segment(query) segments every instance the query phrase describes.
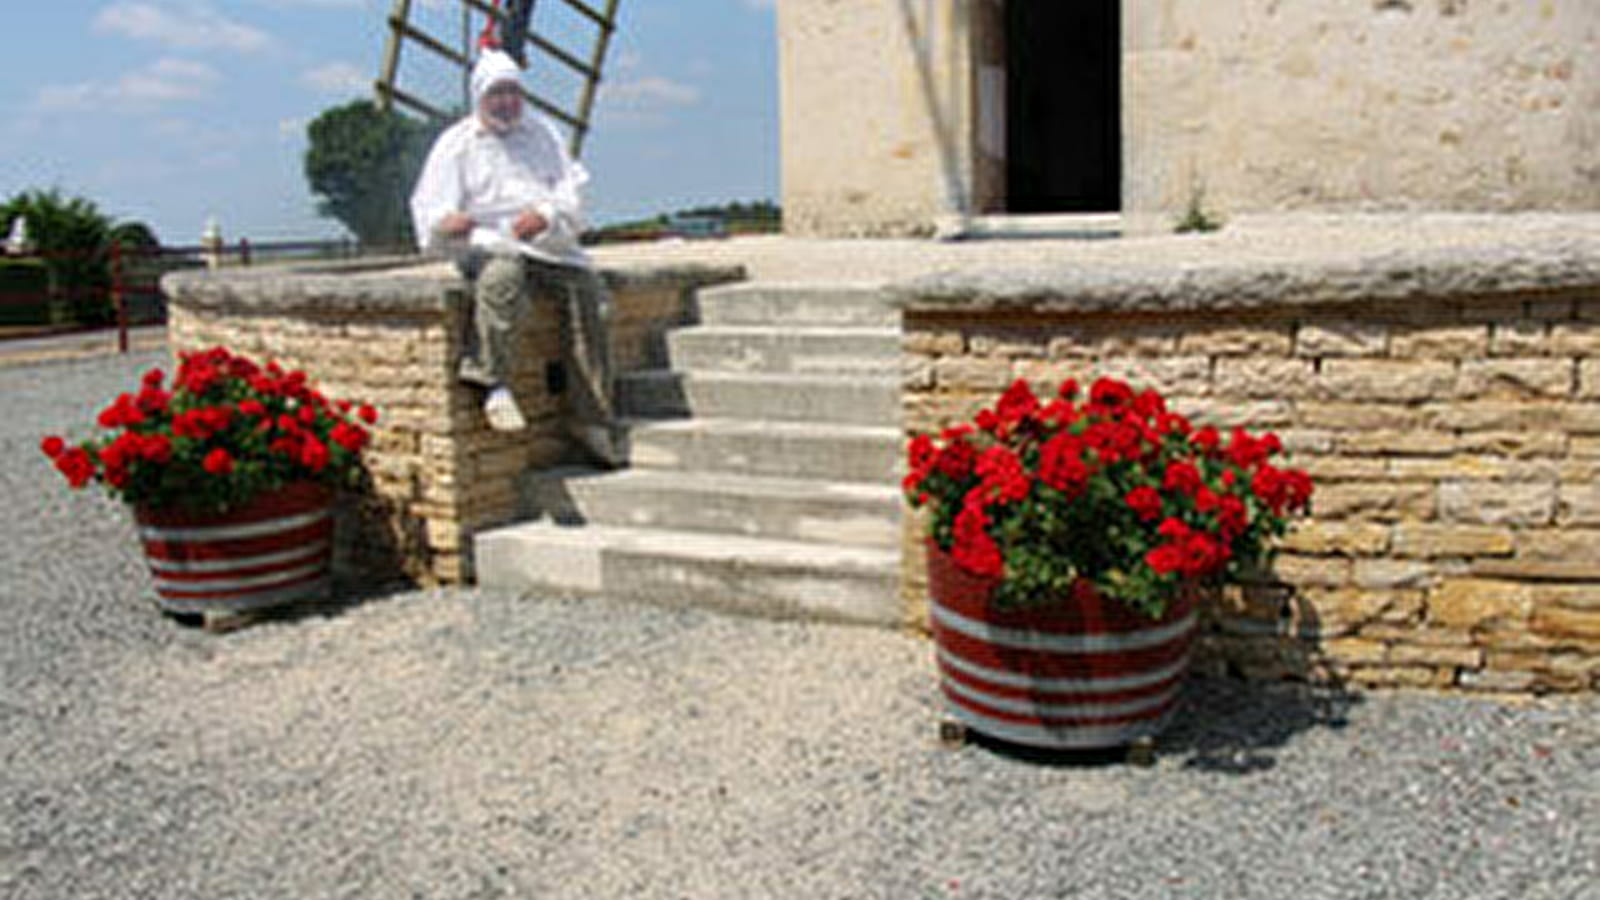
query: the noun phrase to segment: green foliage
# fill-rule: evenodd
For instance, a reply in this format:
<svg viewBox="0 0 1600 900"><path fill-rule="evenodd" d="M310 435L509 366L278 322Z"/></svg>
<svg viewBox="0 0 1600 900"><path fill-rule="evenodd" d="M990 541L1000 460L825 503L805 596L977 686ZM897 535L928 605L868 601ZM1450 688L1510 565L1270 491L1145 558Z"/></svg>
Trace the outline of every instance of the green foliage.
<svg viewBox="0 0 1600 900"><path fill-rule="evenodd" d="M110 230L109 236L111 241L118 244L125 249L152 250L159 248L160 243L154 232L147 224L137 221L117 223Z"/></svg>
<svg viewBox="0 0 1600 900"><path fill-rule="evenodd" d="M26 216L30 239L48 271L50 292L66 299L72 319L85 324L103 323L111 318L109 248L113 239L127 246L160 246L152 230L141 222L116 223L85 197L65 197L58 189L21 191L0 207L0 226L7 234L17 216Z"/></svg>
<svg viewBox="0 0 1600 900"><path fill-rule="evenodd" d="M48 292L50 280L48 271L43 261L35 258L0 258L0 325L28 325L47 324L49 320Z"/></svg>
<svg viewBox="0 0 1600 900"><path fill-rule="evenodd" d="M318 214L338 220L365 246L409 245L414 239L408 207L408 196L432 142L443 125L410 118L396 111L382 111L371 100L359 100L323 111L308 127L309 144L302 166L312 193L318 197Z"/></svg>
<svg viewBox="0 0 1600 900"><path fill-rule="evenodd" d="M586 232L583 239L586 244L658 239L671 233L671 224L675 219L694 218L715 218L724 222L730 234L748 234L775 233L781 231L782 219L781 207L767 199L747 203L735 201L726 204L699 206L661 214L643 219L614 223Z"/></svg>
<svg viewBox="0 0 1600 900"><path fill-rule="evenodd" d="M702 206L678 211L674 216L685 217L700 216L722 218L732 232L749 231L776 231L781 229L781 208L769 200L760 200L749 203L736 201L721 205Z"/></svg>
<svg viewBox="0 0 1600 900"><path fill-rule="evenodd" d="M1204 186L1196 186L1191 193L1184 213L1175 225L1174 230L1178 233L1207 233L1220 230L1223 223L1208 211L1204 202Z"/></svg>

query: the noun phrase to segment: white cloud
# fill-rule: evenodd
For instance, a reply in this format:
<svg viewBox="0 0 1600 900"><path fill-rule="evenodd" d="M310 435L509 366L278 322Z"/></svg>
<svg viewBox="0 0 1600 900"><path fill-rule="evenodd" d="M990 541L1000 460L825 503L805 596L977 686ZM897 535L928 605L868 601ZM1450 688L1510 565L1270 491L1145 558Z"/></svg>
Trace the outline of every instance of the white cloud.
<svg viewBox="0 0 1600 900"><path fill-rule="evenodd" d="M206 5L191 3L176 8L122 0L104 8L94 20L93 27L96 32L117 34L137 40L146 40L186 49L220 50L251 52L263 50L271 44L270 36L259 29L230 20Z"/></svg>
<svg viewBox="0 0 1600 900"><path fill-rule="evenodd" d="M86 83L67 85L46 85L40 88L35 97L33 106L35 110L46 111L88 109L98 104L98 100L103 94L104 86Z"/></svg>
<svg viewBox="0 0 1600 900"><path fill-rule="evenodd" d="M602 83L601 100L608 105L635 111L659 110L666 107L692 105L699 100L699 91L695 87L660 76L647 75L624 81Z"/></svg>
<svg viewBox="0 0 1600 900"><path fill-rule="evenodd" d="M202 63L174 58L165 58L144 69L128 73L111 86L110 95L113 100L157 103L175 100L193 99L208 95L220 78L216 70Z"/></svg>
<svg viewBox="0 0 1600 900"><path fill-rule="evenodd" d="M88 82L63 85L45 85L35 95L34 109L43 112L92 109L115 112L125 109L144 109L171 102L199 99L210 95L221 78L215 69L202 63L174 58L163 58L146 67L128 72L113 82L105 83Z"/></svg>
<svg viewBox="0 0 1600 900"><path fill-rule="evenodd" d="M369 74L352 63L341 61L326 64L304 71L300 78L301 83L319 93L337 95L362 94L369 89L370 81Z"/></svg>

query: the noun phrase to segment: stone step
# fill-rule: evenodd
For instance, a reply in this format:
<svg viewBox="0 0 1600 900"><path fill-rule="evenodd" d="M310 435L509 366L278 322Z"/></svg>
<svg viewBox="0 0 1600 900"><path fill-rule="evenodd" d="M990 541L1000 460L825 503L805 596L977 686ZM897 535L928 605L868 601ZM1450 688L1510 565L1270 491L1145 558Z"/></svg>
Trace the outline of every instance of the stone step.
<svg viewBox="0 0 1600 900"><path fill-rule="evenodd" d="M677 329L666 335L667 357L670 367L678 371L723 371L899 377L900 364L900 335L898 329L867 326L825 326L706 325Z"/></svg>
<svg viewBox="0 0 1600 900"><path fill-rule="evenodd" d="M757 419L884 426L900 421L899 380L881 377L707 372L680 372L652 370L625 374L617 383L619 407L625 415L650 418L694 416L733 419Z"/></svg>
<svg viewBox="0 0 1600 900"><path fill-rule="evenodd" d="M898 547L900 498L898 489L891 485L640 469L606 472L577 468L559 468L530 474L522 481L522 515L533 519L544 518L563 524L621 525L888 548Z"/></svg>
<svg viewBox="0 0 1600 900"><path fill-rule="evenodd" d="M706 607L762 617L850 622L894 626L901 620L898 595L899 553L893 550L593 524L572 528L541 520L508 526L479 534L475 540L475 563L480 585L496 589L565 591L618 597L671 606Z"/></svg>
<svg viewBox="0 0 1600 900"><path fill-rule="evenodd" d="M887 292L876 286L854 283L825 284L814 283L745 282L702 289L697 293L700 321L708 325L825 326L857 326L897 328L900 321L899 310L890 304Z"/></svg>
<svg viewBox="0 0 1600 900"><path fill-rule="evenodd" d="M632 447L630 460L633 467L860 482L897 485L902 464L901 433L898 427L702 418L669 420L636 419L628 422Z"/></svg>

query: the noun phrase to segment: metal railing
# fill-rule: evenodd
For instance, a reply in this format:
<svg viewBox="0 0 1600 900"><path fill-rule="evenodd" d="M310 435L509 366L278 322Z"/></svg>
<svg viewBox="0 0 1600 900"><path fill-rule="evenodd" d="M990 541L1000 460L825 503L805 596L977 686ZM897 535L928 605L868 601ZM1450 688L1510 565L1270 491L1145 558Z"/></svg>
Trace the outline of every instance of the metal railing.
<svg viewBox="0 0 1600 900"><path fill-rule="evenodd" d="M291 240L254 242L244 237L233 242L214 241L178 246L135 246L112 243L100 248L80 250L40 250L4 258L39 262L38 288L19 287L0 282L0 339L116 329L118 352L127 353L130 326L165 322L166 298L159 283L163 274L184 269L245 267L265 264L333 260L413 253L414 247L373 247L346 240Z"/></svg>

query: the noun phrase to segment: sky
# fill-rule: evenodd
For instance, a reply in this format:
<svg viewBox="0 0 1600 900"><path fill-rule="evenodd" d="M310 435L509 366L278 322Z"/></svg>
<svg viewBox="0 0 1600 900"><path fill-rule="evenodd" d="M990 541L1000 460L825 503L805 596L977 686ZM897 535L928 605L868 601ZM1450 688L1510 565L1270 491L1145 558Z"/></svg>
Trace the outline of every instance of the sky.
<svg viewBox="0 0 1600 900"><path fill-rule="evenodd" d="M228 240L293 240L343 236L339 223L319 216L302 171L306 125L328 107L369 95L380 68L393 0L9 0L0 50L0 200L27 189L52 188L91 200L114 219L144 221L165 244L194 244L213 215ZM609 46L603 86L582 158L594 177L585 195L588 218L597 225L703 204L779 198L775 0L620 0L618 33ZM434 99L453 102L460 94L443 67L428 68L429 54L408 43L402 56L401 87ZM536 0L535 25L584 58L594 33L559 0ZM413 0L414 19L436 34L461 38L460 0ZM576 82L540 81L535 67L532 85L557 95L576 90Z"/></svg>

